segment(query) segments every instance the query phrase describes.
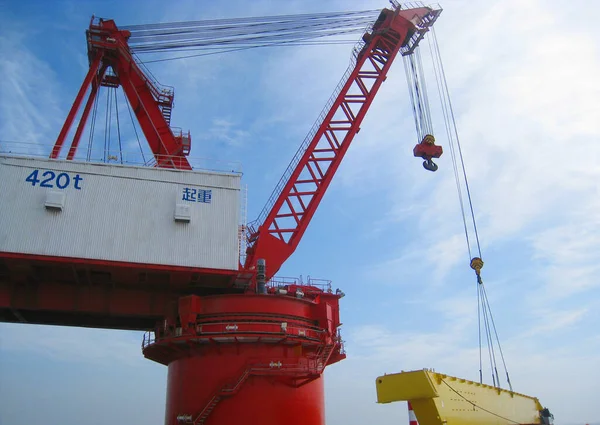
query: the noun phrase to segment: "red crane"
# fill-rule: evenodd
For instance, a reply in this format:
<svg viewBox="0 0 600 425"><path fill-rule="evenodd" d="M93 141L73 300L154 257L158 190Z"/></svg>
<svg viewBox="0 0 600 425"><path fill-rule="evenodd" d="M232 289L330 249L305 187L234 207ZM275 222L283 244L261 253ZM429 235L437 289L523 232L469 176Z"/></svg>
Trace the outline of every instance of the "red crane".
<svg viewBox="0 0 600 425"><path fill-rule="evenodd" d="M238 272L203 271L171 266L112 263L78 259L62 259L0 253L0 270L8 270L8 286L0 282L0 307L29 322L131 329L155 328L143 338L144 357L169 366L165 424L228 424L242 422L250 424L320 425L324 424L323 371L326 366L346 358L340 334L339 301L343 294L317 282L278 283L273 277L298 245L398 53L410 55L442 11L422 6L406 9L393 2L393 9L383 9L374 23L364 35L348 70L313 130L302 144L258 218L248 226L247 259ZM122 87L156 160L155 167L189 170L190 135L169 128L174 89L161 86L144 72L127 44L132 32L119 29L113 21L93 19L87 32L90 68L51 153L52 160L57 158L88 90L89 94L66 159L74 159L83 130L100 86ZM441 149L433 144L432 137L424 137L414 153L428 161L441 155ZM42 270L40 266L55 267L55 272L29 276L32 285L21 285L27 260L31 269ZM147 271L170 273L165 285L150 284ZM102 281L88 287L80 283L98 267L102 268ZM227 278L226 288L218 276Z"/></svg>

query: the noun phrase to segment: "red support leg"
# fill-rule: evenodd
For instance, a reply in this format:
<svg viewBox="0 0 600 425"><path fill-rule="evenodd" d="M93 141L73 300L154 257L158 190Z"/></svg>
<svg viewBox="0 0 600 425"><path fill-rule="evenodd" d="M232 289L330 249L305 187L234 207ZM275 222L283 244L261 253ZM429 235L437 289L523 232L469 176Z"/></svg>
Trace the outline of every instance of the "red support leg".
<svg viewBox="0 0 600 425"><path fill-rule="evenodd" d="M77 150L81 135L86 124L88 118L97 93L101 82L107 67L103 66L96 78L92 82L92 87L81 118L76 131L74 138L72 142L67 156L67 160L72 160L74 157Z"/></svg>
<svg viewBox="0 0 600 425"><path fill-rule="evenodd" d="M99 53L91 64L90 68L78 93L59 135L52 151L50 158L54 159L58 158L61 149L67 134L72 124L86 92L94 76L98 70L103 55Z"/></svg>

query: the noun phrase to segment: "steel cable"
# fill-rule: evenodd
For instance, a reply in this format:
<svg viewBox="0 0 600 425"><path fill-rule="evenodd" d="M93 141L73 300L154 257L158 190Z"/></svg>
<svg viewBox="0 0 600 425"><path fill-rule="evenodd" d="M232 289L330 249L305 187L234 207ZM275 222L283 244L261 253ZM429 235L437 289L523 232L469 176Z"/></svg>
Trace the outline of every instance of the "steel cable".
<svg viewBox="0 0 600 425"><path fill-rule="evenodd" d="M462 177L470 214L469 220L473 229L477 252L480 260L482 257L481 248L472 199L456 122L438 42L434 28L431 32L433 36L429 40L429 45L433 59L433 66L441 102L446 131L448 138L454 173L459 199L465 235L470 261L472 260L470 232L467 222L467 213L464 203L461 181ZM480 382L483 383L482 341L482 321L488 350L488 354L494 386L500 386L500 379L498 374L494 342L495 338L506 375L507 382L512 392L512 387L503 352L485 288L478 269L472 266L477 273L478 336L479 348L479 370Z"/></svg>
<svg viewBox="0 0 600 425"><path fill-rule="evenodd" d="M140 150L144 164L146 163L145 157L141 143L139 137L133 116L132 111L132 107L127 98L128 97L125 97L128 108L128 111L131 119L132 125Z"/></svg>
<svg viewBox="0 0 600 425"><path fill-rule="evenodd" d="M229 51L268 46L314 44L329 44L333 42L320 40L325 37L361 32L374 21L380 12L379 10L365 10L367 11L325 13L247 18L240 18L125 26L121 29L129 30L132 34L128 41L132 51L138 54L155 53L163 53L169 51L187 51L218 50ZM190 56L163 58L147 62L155 62L197 56Z"/></svg>
<svg viewBox="0 0 600 425"><path fill-rule="evenodd" d="M498 345L499 351L501 358L506 374L507 382L511 391L512 391L512 386L506 364L499 338L493 317L491 313L491 309L487 295L487 293L484 285L483 284L479 286L481 286L483 291L488 310L490 313L490 317L493 330L497 341L498 341Z"/></svg>
<svg viewBox="0 0 600 425"><path fill-rule="evenodd" d="M365 21L360 23L353 22L345 24L331 25L321 28L325 24L321 24L317 26L300 26L289 28L274 28L262 31L243 34L223 34L219 37L215 37L211 34L198 33L195 37L178 37L170 36L165 40L160 43L153 39L157 37L145 37L146 42L144 44L131 41L130 45L137 53L146 52L151 52L163 50L173 50L193 46L203 47L204 46L246 44L266 44L283 39L290 40L295 40L301 38L318 38L336 34L341 29L352 32L362 29L370 22ZM164 39L167 36L159 36Z"/></svg>
<svg viewBox="0 0 600 425"><path fill-rule="evenodd" d="M443 64L441 61L441 56L437 39L435 28L432 28L432 32L434 41L435 53L440 59L439 63L440 67L440 73L443 83L448 101L448 108L454 133L456 137L457 150L459 154L465 185L474 231L479 258L483 258L482 256L481 249L475 217L470 189L463 157L454 113L451 101Z"/></svg>
<svg viewBox="0 0 600 425"><path fill-rule="evenodd" d="M90 125L90 130L88 142L88 147L87 151L86 160L89 162L91 158L91 152L94 136L95 130L95 126L99 102L98 101L100 93L100 90L97 90L95 96L94 104L94 108L92 113L92 117Z"/></svg>
<svg viewBox="0 0 600 425"><path fill-rule="evenodd" d="M107 100L106 104L105 119L105 132L104 143L103 162L106 162L106 154L107 150L110 145L110 121L109 114L111 110L109 101L111 92L109 89L107 92L106 100Z"/></svg>
<svg viewBox="0 0 600 425"><path fill-rule="evenodd" d="M141 61L137 55L136 58L139 63L147 64L189 58L208 56L225 53L228 53L253 49L259 48L270 47L292 46L305 45L313 45L313 43L296 41L282 41L280 42L262 45L254 45L234 48L226 49L219 48L218 50L204 53L172 57ZM207 48L193 49L194 50L199 50L204 51L213 49ZM332 42L324 42L322 43L318 43L319 45L332 44ZM192 49L188 50L178 50L181 51L191 51ZM345 32L339 32L338 34L345 34ZM356 42L352 42L354 45Z"/></svg>
<svg viewBox="0 0 600 425"><path fill-rule="evenodd" d="M119 155L121 164L123 164L123 157L122 146L120 130L120 126L118 110L117 93L116 87L114 88L115 108L115 112L117 128L117 132L119 149Z"/></svg>

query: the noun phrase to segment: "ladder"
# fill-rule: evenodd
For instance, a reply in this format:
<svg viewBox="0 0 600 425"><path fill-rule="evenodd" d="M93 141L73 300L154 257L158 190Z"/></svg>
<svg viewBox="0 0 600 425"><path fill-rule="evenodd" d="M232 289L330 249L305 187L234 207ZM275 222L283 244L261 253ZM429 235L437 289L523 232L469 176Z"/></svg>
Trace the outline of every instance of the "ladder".
<svg viewBox="0 0 600 425"><path fill-rule="evenodd" d="M226 386L218 390L211 398L207 404L197 417L191 422L180 422L183 423L187 423L195 425L203 425L211 413L223 397L231 396L237 393L243 384L248 378L250 375L251 369L247 367L234 384ZM192 419L189 415L186 417Z"/></svg>

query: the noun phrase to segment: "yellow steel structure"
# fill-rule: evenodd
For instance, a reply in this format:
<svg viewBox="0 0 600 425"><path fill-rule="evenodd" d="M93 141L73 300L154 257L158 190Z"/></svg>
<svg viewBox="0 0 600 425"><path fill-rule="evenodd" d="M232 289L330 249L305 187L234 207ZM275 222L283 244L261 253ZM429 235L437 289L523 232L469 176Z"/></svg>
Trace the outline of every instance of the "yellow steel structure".
<svg viewBox="0 0 600 425"><path fill-rule="evenodd" d="M533 397L428 370L418 370L381 376L376 379L377 403L388 403L398 401L410 401L420 425L476 425L541 424L545 423L540 414L543 408L538 399Z"/></svg>

